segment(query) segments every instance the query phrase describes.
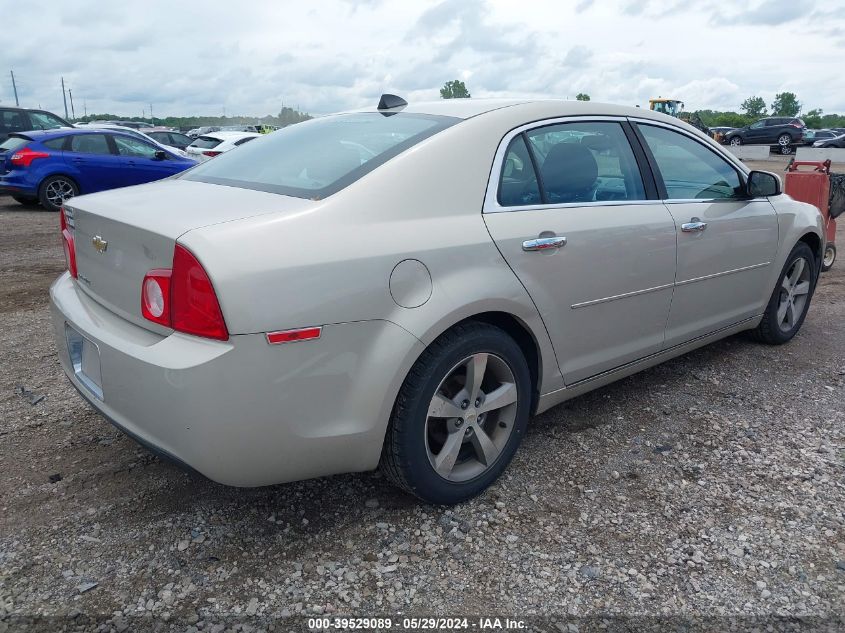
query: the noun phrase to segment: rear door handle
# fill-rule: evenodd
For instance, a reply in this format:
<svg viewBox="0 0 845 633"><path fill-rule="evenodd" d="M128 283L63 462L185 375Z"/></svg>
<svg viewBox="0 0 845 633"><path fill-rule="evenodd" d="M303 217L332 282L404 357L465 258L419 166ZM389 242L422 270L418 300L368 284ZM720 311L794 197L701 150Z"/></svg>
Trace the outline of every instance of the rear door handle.
<svg viewBox="0 0 845 633"><path fill-rule="evenodd" d="M566 245L567 241L567 237L556 237L538 238L524 241L522 245L522 249L528 252L537 251L541 251L560 248Z"/></svg>
<svg viewBox="0 0 845 633"><path fill-rule="evenodd" d="M685 223L681 225L682 232L699 232L703 231L707 228L708 224L706 222L702 222L698 217L693 217L689 223Z"/></svg>

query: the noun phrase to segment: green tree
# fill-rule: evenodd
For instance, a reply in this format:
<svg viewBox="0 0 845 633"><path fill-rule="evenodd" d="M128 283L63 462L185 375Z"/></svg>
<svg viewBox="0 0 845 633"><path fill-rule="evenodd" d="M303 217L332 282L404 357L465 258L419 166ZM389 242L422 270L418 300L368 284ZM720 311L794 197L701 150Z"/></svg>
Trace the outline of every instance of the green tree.
<svg viewBox="0 0 845 633"><path fill-rule="evenodd" d="M809 128L818 129L823 127L823 123L822 120L823 116L823 112L821 108L816 108L806 113L803 118L806 124Z"/></svg>
<svg viewBox="0 0 845 633"><path fill-rule="evenodd" d="M753 96L746 99L740 106L741 111L750 118L757 119L766 116L766 105L763 97Z"/></svg>
<svg viewBox="0 0 845 633"><path fill-rule="evenodd" d="M576 95L576 100L581 101L590 101L591 99L589 95L585 93L580 93Z"/></svg>
<svg viewBox="0 0 845 633"><path fill-rule="evenodd" d="M794 117L801 111L801 104L799 103L795 94L791 92L776 93L775 99L771 105L773 115L777 116Z"/></svg>
<svg viewBox="0 0 845 633"><path fill-rule="evenodd" d="M446 82L440 90L440 94L442 99L463 98L470 98L471 95L463 81L455 79L455 80Z"/></svg>

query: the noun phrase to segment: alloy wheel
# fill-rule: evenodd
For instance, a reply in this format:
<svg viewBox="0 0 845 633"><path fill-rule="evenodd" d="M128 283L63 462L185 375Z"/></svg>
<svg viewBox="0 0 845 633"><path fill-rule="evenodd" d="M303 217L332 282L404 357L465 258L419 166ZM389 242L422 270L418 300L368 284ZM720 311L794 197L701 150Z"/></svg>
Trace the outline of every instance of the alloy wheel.
<svg viewBox="0 0 845 633"><path fill-rule="evenodd" d="M46 188L45 195L49 202L56 207L60 207L64 201L74 196L75 192L73 184L70 181L62 179L55 179L48 184Z"/></svg>
<svg viewBox="0 0 845 633"><path fill-rule="evenodd" d="M823 267L828 270L833 264L835 260L836 256L836 250L828 244L824 252L823 259Z"/></svg>
<svg viewBox="0 0 845 633"><path fill-rule="evenodd" d="M781 135L778 139L778 142L782 147L787 146L791 144L791 139L788 135L784 134L785 135Z"/></svg>
<svg viewBox="0 0 845 633"><path fill-rule="evenodd" d="M780 295L777 312L777 322L782 332L790 332L795 326L806 308L811 287L811 271L809 263L802 257L798 257L787 271L781 282Z"/></svg>
<svg viewBox="0 0 845 633"><path fill-rule="evenodd" d="M740 146L742 142L740 137L733 137L730 141L730 145L733 146Z"/></svg>
<svg viewBox="0 0 845 633"><path fill-rule="evenodd" d="M518 391L513 372L503 359L491 353L476 353L462 360L449 371L438 387L429 405L425 427L425 444L429 462L437 474L448 481L466 482L482 474L495 463L513 433L517 412Z"/></svg>

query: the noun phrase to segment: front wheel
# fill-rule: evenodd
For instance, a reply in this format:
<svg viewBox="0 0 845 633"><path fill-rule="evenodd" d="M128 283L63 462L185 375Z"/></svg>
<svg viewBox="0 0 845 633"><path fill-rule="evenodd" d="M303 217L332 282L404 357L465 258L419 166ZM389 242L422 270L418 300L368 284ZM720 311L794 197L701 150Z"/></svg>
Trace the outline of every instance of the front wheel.
<svg viewBox="0 0 845 633"><path fill-rule="evenodd" d="M742 141L741 137L737 136L735 136L730 138L729 143L732 146L737 147L742 145Z"/></svg>
<svg viewBox="0 0 845 633"><path fill-rule="evenodd" d="M828 243L825 248L823 257L821 270L825 272L829 271L832 267L835 261L837 252L835 244Z"/></svg>
<svg viewBox="0 0 845 633"><path fill-rule="evenodd" d="M786 343L794 337L800 329L806 316L815 287L816 277L815 258L812 250L805 242L799 242L792 250L784 265L778 282L771 296L760 324L752 332L753 337L762 342L774 345Z"/></svg>
<svg viewBox="0 0 845 633"><path fill-rule="evenodd" d="M393 483L429 503L450 505L470 499L483 491L502 473L512 458L525 432L530 409L531 381L527 362L516 342L501 329L484 323L471 322L457 326L442 335L425 351L412 368L398 395L383 447L380 468Z"/></svg>
<svg viewBox="0 0 845 633"><path fill-rule="evenodd" d="M69 177L62 175L55 175L47 178L42 182L39 188L39 201L43 207L49 211L59 211L64 201L79 194L79 190L77 184Z"/></svg>

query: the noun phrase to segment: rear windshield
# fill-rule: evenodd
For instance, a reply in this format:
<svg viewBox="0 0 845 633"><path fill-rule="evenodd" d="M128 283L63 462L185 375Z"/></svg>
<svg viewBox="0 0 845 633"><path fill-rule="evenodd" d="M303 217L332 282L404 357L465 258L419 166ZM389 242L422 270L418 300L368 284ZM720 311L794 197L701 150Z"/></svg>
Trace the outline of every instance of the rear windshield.
<svg viewBox="0 0 845 633"><path fill-rule="evenodd" d="M387 115L379 113L353 113L320 118L290 126L261 138L260 142L248 143L236 152L226 153L191 170L180 177L189 180L253 189L303 198L320 199L339 191L403 151L458 122L457 118L421 114L399 113Z"/></svg>
<svg viewBox="0 0 845 633"><path fill-rule="evenodd" d="M192 147L203 149L210 149L215 147L222 142L220 139L204 136L200 136L191 143Z"/></svg>
<svg viewBox="0 0 845 633"><path fill-rule="evenodd" d="M4 152L15 149L31 141L30 139L19 137L15 137L13 136L8 138L0 144L0 152Z"/></svg>

